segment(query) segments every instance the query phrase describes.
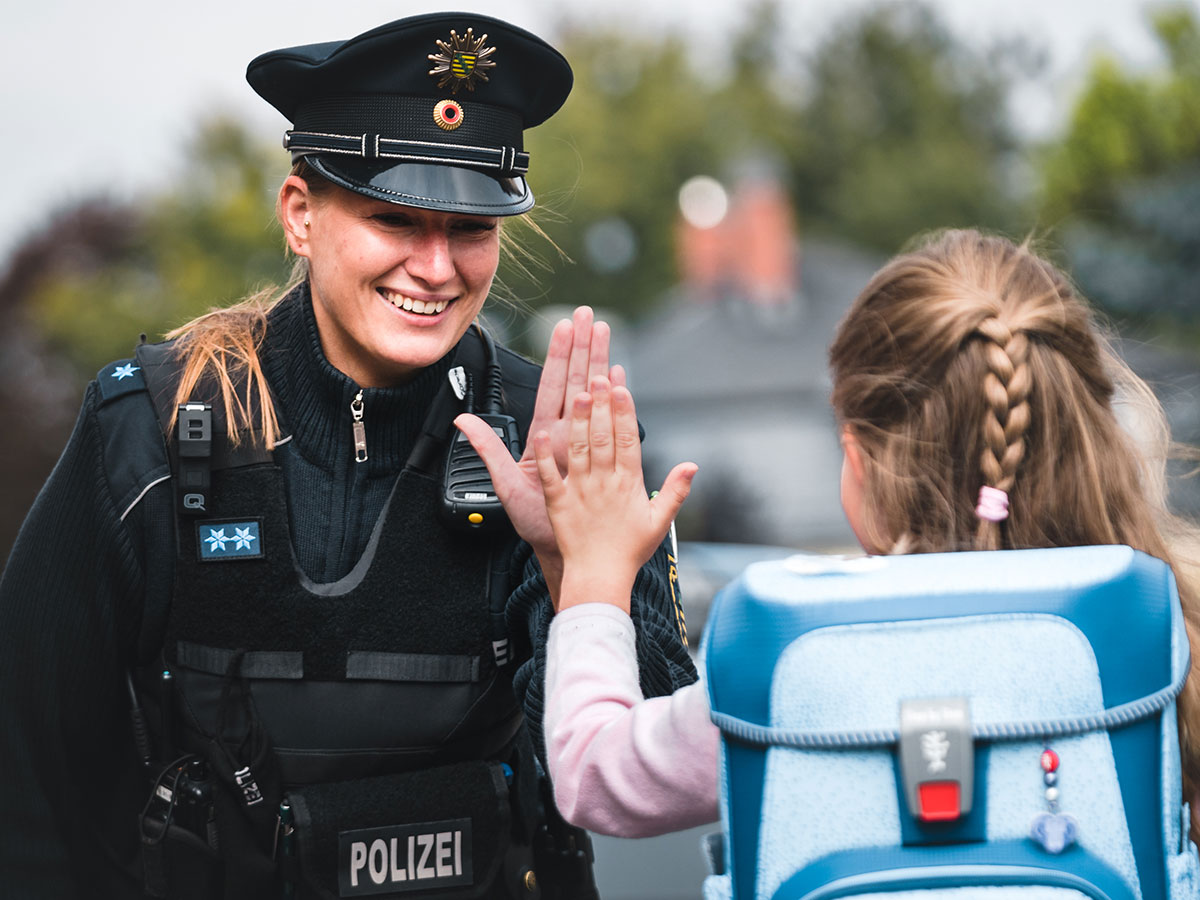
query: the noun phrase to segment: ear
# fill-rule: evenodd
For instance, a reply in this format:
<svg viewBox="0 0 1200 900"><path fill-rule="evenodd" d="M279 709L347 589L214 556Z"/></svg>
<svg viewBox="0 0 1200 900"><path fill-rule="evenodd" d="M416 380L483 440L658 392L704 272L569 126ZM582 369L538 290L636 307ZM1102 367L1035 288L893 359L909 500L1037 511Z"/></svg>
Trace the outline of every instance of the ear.
<svg viewBox="0 0 1200 900"><path fill-rule="evenodd" d="M844 456L840 478L840 500L847 521L863 549L868 553L878 552L872 539L867 511L865 489L865 461L861 446L852 428L843 425L840 441Z"/></svg>
<svg viewBox="0 0 1200 900"><path fill-rule="evenodd" d="M844 425L841 432L840 441L845 457L855 481L861 489L865 481L865 468L860 444L852 428L848 425Z"/></svg>
<svg viewBox="0 0 1200 900"><path fill-rule="evenodd" d="M309 236L313 207L313 198L305 181L297 175L290 175L281 186L278 201L279 214L289 248L300 257L309 257Z"/></svg>

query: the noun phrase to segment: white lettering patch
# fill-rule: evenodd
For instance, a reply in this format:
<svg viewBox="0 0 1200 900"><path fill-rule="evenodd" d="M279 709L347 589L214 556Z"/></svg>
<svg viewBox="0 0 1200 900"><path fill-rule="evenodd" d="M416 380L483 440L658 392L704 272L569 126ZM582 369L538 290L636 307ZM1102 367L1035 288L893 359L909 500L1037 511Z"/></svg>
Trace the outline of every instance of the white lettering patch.
<svg viewBox="0 0 1200 900"><path fill-rule="evenodd" d="M362 896L403 891L425 890L473 884L471 852L471 819L458 819L445 821L408 824L343 832L339 833L339 894L343 897Z"/></svg>

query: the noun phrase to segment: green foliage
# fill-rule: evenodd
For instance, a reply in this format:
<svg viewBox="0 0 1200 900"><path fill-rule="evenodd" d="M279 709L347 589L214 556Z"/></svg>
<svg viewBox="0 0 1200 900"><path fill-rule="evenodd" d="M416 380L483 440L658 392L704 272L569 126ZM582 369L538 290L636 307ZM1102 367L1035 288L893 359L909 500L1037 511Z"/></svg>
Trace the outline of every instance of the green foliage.
<svg viewBox="0 0 1200 900"><path fill-rule="evenodd" d="M917 231L934 227L969 224L1009 230L1023 222L1022 198L1014 194L1005 179L1006 164L1018 146L1004 110L1012 70L1030 64L1018 47L999 46L981 54L956 41L928 7L904 4L877 7L841 25L819 49L811 65L811 98L797 119L795 137L790 147L798 207L811 225L890 253Z"/></svg>
<svg viewBox="0 0 1200 900"><path fill-rule="evenodd" d="M286 172L286 159L254 142L236 122L220 119L202 125L188 152L172 190L152 198L133 216L123 249L98 262L85 256L62 259L41 275L28 300L32 314L47 338L69 358L84 378L108 361L129 354L141 332L154 338L213 307L241 298L257 285L282 282L288 271L281 232L273 221L274 192Z"/></svg>
<svg viewBox="0 0 1200 900"><path fill-rule="evenodd" d="M1165 68L1147 73L1132 73L1111 57L1101 56L1094 61L1085 85L1074 106L1064 136L1047 151L1043 166L1043 212L1052 223L1075 213L1097 218L1116 213L1118 189L1130 179L1162 174L1180 165L1200 160L1200 24L1189 5L1161 9L1152 17L1152 26L1167 59Z"/></svg>
<svg viewBox="0 0 1200 900"><path fill-rule="evenodd" d="M504 284L531 305L587 303L635 318L649 310L676 281L674 239L679 188L690 177L703 174L726 180L748 160L767 160L792 193L802 226L885 251L893 251L916 231L951 224L973 224L1008 230L1029 227L1024 196L1015 195L1005 176L1017 147L1003 108L1013 69L1029 62L1010 47L976 53L955 40L928 8L914 4L879 6L845 20L808 60L782 41L781 5L764 1L752 7L730 43L729 58L697 61L675 33L634 36L620 32L568 31L561 44L576 73L575 89L561 113L528 135L543 224L571 262L545 255L550 267L536 285L504 268ZM615 222L634 238L635 255L628 266L608 268L587 246L602 224Z"/></svg>
<svg viewBox="0 0 1200 900"><path fill-rule="evenodd" d="M1044 221L1059 228L1070 265L1085 293L1127 322L1168 328L1177 334L1183 322L1194 333L1200 307L1200 103L1200 21L1191 5L1160 8L1150 19L1162 51L1163 63L1152 71L1131 71L1110 57L1098 57L1073 108L1062 138L1046 150L1042 165L1043 188L1041 203Z"/></svg>
<svg viewBox="0 0 1200 900"><path fill-rule="evenodd" d="M634 317L646 310L674 280L673 228L678 187L691 175L714 170L720 161L718 134L702 94L705 90L689 67L685 46L675 39L654 40L611 33L583 32L568 35L562 46L576 73L575 88L565 107L553 119L526 135L532 161L531 183L540 206L534 214L570 262L550 257L551 273L539 278L540 284L521 283L506 267L501 275L511 290L532 303L586 303ZM600 249L588 253L587 240L597 223L612 223L632 240L632 255L625 266Z"/></svg>

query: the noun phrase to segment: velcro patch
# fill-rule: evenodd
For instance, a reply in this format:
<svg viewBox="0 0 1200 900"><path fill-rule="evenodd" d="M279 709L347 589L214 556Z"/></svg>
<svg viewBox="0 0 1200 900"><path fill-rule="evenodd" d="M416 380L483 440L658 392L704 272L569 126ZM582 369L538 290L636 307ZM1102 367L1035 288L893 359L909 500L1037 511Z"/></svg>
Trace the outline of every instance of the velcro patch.
<svg viewBox="0 0 1200 900"><path fill-rule="evenodd" d="M200 562L212 562L235 559L258 559L264 556L261 534L261 518L243 521L204 521L196 523L199 557Z"/></svg>
<svg viewBox="0 0 1200 900"><path fill-rule="evenodd" d="M341 897L363 896L408 891L422 891L473 884L471 849L471 819L464 818L348 831L339 833L339 893Z"/></svg>

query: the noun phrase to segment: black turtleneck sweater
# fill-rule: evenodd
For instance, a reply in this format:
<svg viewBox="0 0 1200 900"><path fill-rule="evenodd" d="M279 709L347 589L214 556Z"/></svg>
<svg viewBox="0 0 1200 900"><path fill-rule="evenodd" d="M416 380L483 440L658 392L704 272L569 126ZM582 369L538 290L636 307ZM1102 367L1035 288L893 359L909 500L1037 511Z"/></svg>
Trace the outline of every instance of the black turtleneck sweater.
<svg viewBox="0 0 1200 900"><path fill-rule="evenodd" d="M136 661L148 594L159 570L146 548L160 546L172 527L170 479L150 484L132 506L112 493L112 473L123 465L122 448L160 433L146 393L116 402L145 402L138 415L120 420L138 434L106 432L98 383L91 382L69 443L25 521L0 581L0 895L27 898L142 897L136 821L148 793L133 748L127 673ZM357 562L450 363L445 358L399 388L363 390L368 462L355 463L350 404L360 389L323 358L307 291L301 287L273 310L261 352L265 371L288 439L274 453L287 483L294 554L300 567L313 582L335 581ZM643 689L649 696L666 693L696 678L675 626L664 552L660 552L639 576L633 599ZM540 746L545 637L553 613L542 576L527 545L520 544L514 571L522 574L506 609L510 636L519 660L513 683L523 701L536 746Z"/></svg>
<svg viewBox="0 0 1200 900"><path fill-rule="evenodd" d="M432 400L448 375L450 355L420 372L410 382L395 388L361 388L327 362L322 352L309 298L302 287L300 296L273 309L261 357L287 439L274 455L284 472L291 516L293 547L302 571L316 583L333 582L346 575L359 559L398 474L408 458ZM363 464L355 460L351 404L361 390L368 459Z"/></svg>

